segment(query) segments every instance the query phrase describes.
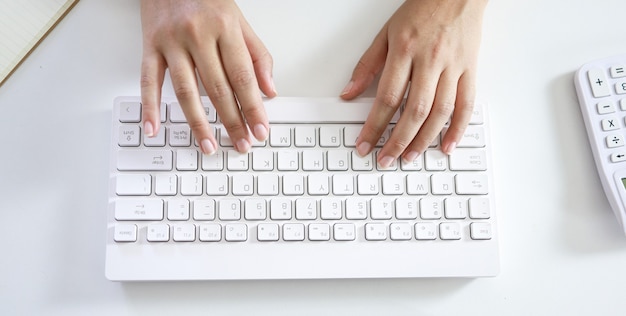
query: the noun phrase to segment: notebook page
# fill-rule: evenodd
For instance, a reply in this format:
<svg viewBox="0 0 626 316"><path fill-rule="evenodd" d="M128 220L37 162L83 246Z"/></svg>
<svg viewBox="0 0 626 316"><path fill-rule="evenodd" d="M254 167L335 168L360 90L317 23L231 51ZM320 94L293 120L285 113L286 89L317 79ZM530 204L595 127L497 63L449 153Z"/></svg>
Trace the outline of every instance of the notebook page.
<svg viewBox="0 0 626 316"><path fill-rule="evenodd" d="M37 45L71 8L79 0L0 0L0 87L8 77L23 60Z"/></svg>

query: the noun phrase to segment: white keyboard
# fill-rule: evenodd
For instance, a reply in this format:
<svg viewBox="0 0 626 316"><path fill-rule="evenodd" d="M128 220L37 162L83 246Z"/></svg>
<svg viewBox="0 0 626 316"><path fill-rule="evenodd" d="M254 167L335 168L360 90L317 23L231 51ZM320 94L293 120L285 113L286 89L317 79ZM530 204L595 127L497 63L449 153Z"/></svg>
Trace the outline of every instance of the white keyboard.
<svg viewBox="0 0 626 316"><path fill-rule="evenodd" d="M578 70L575 77L575 84L579 101L595 162L606 195L614 213L623 231L626 232L626 113L626 54L610 57L595 60L587 63Z"/></svg>
<svg viewBox="0 0 626 316"><path fill-rule="evenodd" d="M439 277L472 277L497 275L499 263L487 114L481 104L476 107L471 123L454 153L448 156L439 151L439 138L416 161L406 164L398 161L385 170L376 165L376 151L365 157L356 156L355 141L374 100L368 99L347 102L332 98L276 98L265 102L271 128L268 141L254 144L249 154L236 153L209 100L203 99L206 112L220 144L217 154L209 156L201 155L176 99L163 99L161 110L162 127L156 138L142 136L140 97L118 97L114 103L111 134L109 204L107 217L106 276L112 280L175 280ZM378 150L390 134L398 114L378 143Z"/></svg>

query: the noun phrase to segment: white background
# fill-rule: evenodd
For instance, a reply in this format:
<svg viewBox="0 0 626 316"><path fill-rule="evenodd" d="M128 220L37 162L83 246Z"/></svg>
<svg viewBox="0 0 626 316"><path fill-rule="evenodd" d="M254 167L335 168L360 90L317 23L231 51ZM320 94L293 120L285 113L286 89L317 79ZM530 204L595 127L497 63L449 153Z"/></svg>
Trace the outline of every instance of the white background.
<svg viewBox="0 0 626 316"><path fill-rule="evenodd" d="M494 0L487 7L480 61L479 91L490 107L502 272L496 278L476 279L324 280L142 283L114 283L104 279L105 214L107 198L109 132L112 100L117 95L139 95L141 36L138 0L82 0L0 89L0 293L0 315L409 315L622 315L626 307L626 239L609 208L596 173L574 89L573 73L583 62L626 52L625 0L570 1L562 0ZM242 10L275 59L274 75L278 93L283 96L336 96L343 89L357 60L400 1L353 0L333 1L239 0ZM171 95L169 82L163 92Z"/></svg>

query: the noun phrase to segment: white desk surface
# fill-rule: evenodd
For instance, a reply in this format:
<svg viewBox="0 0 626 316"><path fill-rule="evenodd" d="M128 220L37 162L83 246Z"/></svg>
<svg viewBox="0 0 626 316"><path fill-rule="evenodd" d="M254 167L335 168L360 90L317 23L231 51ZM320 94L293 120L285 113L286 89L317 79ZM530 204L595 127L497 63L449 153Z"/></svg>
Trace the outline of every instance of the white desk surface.
<svg viewBox="0 0 626 316"><path fill-rule="evenodd" d="M487 6L481 55L479 92L490 104L502 272L497 277L480 279L320 280L145 283L113 283L104 278L105 214L107 199L109 129L112 101L116 95L138 95L141 52L139 1L115 0L108 1L82 0L0 89L0 132L2 143L0 170L0 315L12 315L360 315L622 315L626 309L626 237L619 228L603 194L590 151L574 90L573 72L588 60L626 52L624 25L625 0L572 1L518 1L494 0ZM278 92L284 96L337 96L348 80L353 67L380 27L401 1L366 0L332 1L247 0L238 2L248 19L275 59L274 75ZM163 91L172 94L169 85Z"/></svg>

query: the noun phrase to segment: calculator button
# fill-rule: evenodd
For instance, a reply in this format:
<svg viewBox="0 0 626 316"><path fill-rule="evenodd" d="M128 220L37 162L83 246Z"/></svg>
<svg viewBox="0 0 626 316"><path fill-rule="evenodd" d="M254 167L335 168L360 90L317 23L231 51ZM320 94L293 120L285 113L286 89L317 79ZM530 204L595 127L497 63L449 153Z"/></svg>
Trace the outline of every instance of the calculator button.
<svg viewBox="0 0 626 316"><path fill-rule="evenodd" d="M610 117L612 118L603 119L601 123L602 125L602 129L605 131L609 131L619 129L619 123L617 117Z"/></svg>
<svg viewBox="0 0 626 316"><path fill-rule="evenodd" d="M605 114L614 113L616 110L614 103L610 100L604 100L597 103L597 108L598 114ZM625 104L626 106L626 102L624 102Z"/></svg>
<svg viewBox="0 0 626 316"><path fill-rule="evenodd" d="M611 94L610 87L607 81L607 79L603 70L599 68L594 68L589 70L587 74L590 85L592 89L593 94L595 98L610 96Z"/></svg>
<svg viewBox="0 0 626 316"><path fill-rule="evenodd" d="M606 143L607 147L611 148L620 147L624 146L625 142L624 143L624 138L622 135L618 134L614 134L606 137Z"/></svg>
<svg viewBox="0 0 626 316"><path fill-rule="evenodd" d="M615 89L617 94L626 94L626 80L624 81L622 81L615 84Z"/></svg>
<svg viewBox="0 0 626 316"><path fill-rule="evenodd" d="M611 77L616 78L626 77L626 68L622 65L616 65L610 68Z"/></svg>
<svg viewBox="0 0 626 316"><path fill-rule="evenodd" d="M615 163L620 162L626 161L626 152L619 152L617 153L613 153L611 156L611 162Z"/></svg>

